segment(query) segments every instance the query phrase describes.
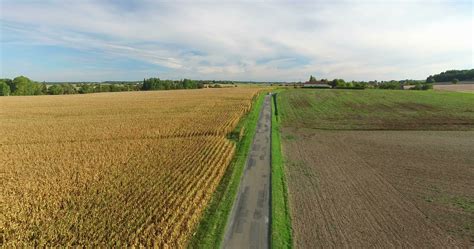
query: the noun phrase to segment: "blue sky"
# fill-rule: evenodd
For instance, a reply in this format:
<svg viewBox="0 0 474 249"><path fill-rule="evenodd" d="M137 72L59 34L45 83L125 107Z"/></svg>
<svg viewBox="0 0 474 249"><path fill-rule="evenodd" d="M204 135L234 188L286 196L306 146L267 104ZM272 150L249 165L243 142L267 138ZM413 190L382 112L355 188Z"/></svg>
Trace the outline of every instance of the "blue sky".
<svg viewBox="0 0 474 249"><path fill-rule="evenodd" d="M319 78L343 78L347 80L359 80L422 79L431 74L450 69L474 68L474 16L473 1L411 1L407 0L385 1L236 1L151 1L27 0L0 0L0 31L1 50L0 77L12 78L18 75L24 75L38 81L76 81L137 80L152 76L170 79L188 78L269 81L294 81L305 80L312 74Z"/></svg>

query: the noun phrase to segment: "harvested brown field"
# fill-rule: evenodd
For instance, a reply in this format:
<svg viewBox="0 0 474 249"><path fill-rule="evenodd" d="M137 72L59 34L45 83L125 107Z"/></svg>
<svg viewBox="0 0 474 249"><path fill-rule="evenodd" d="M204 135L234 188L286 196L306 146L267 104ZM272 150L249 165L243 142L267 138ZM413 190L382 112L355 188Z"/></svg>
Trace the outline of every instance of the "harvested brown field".
<svg viewBox="0 0 474 249"><path fill-rule="evenodd" d="M457 84L452 84L438 85L434 85L434 89L437 90L448 91L463 92L467 92L474 93L474 83L466 84L459 83Z"/></svg>
<svg viewBox="0 0 474 249"><path fill-rule="evenodd" d="M443 248L457 246L468 247L474 245L474 193L472 186L474 179L474 132L435 131L318 131L307 129L294 129L286 128L283 133L284 153L287 160L287 174L295 244L297 248L354 247L358 248L379 247Z"/></svg>
<svg viewBox="0 0 474 249"><path fill-rule="evenodd" d="M225 137L235 127L241 116L250 109L252 100L259 88L233 88L150 92L137 92L58 96L0 97L0 242L5 246L120 246L136 245L181 248L185 246L228 165L234 153L234 144Z"/></svg>

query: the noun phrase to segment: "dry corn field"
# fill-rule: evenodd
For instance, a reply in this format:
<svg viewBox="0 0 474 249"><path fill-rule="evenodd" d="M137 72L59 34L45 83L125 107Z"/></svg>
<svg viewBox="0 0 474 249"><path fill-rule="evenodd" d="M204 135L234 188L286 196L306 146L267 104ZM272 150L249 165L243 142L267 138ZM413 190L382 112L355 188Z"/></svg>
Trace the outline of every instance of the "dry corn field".
<svg viewBox="0 0 474 249"><path fill-rule="evenodd" d="M252 101L258 90L254 88L233 88L146 92L113 93L61 96L4 97L0 101L0 246L53 246L57 245L112 246L139 245L178 248L185 247L204 210L233 156L235 145L226 138L227 133L234 129L241 116L250 109Z"/></svg>

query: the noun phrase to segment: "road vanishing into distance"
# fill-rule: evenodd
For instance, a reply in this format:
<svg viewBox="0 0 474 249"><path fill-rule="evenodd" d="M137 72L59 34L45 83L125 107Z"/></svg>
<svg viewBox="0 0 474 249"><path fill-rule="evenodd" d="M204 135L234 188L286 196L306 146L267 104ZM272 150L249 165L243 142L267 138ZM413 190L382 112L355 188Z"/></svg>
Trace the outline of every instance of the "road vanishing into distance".
<svg viewBox="0 0 474 249"><path fill-rule="evenodd" d="M270 200L271 148L271 95L266 95L263 106L259 116L256 133L252 144L251 149L240 184L239 190L230 215L224 238L223 248L269 248L270 236Z"/></svg>

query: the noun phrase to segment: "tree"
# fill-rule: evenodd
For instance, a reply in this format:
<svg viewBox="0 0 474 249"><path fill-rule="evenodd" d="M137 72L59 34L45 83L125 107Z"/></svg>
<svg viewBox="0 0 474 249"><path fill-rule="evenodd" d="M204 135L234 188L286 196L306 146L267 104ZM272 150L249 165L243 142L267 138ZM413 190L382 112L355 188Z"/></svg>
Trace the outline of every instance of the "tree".
<svg viewBox="0 0 474 249"><path fill-rule="evenodd" d="M317 81L315 77L311 75L309 81L309 83L316 83Z"/></svg>
<svg viewBox="0 0 474 249"><path fill-rule="evenodd" d="M428 90L433 89L433 84L427 83L423 84L422 85L422 90Z"/></svg>
<svg viewBox="0 0 474 249"><path fill-rule="evenodd" d="M57 84L55 84L51 86L48 89L48 93L52 95L59 95L64 94L64 91L61 85Z"/></svg>
<svg viewBox="0 0 474 249"><path fill-rule="evenodd" d="M195 82L190 79L184 79L182 83L183 84L183 88L186 89L193 89L197 88L197 86Z"/></svg>
<svg viewBox="0 0 474 249"><path fill-rule="evenodd" d="M458 79L459 81L474 80L474 69L469 69L465 70L448 70L432 76L433 80L437 82L449 82L453 80L454 79ZM432 82L428 82L428 80L426 81L429 83L434 83Z"/></svg>
<svg viewBox="0 0 474 249"><path fill-rule="evenodd" d="M435 82L434 77L430 75L427 79L426 82L429 83L434 83Z"/></svg>
<svg viewBox="0 0 474 249"><path fill-rule="evenodd" d="M41 84L37 83L33 83L32 87L33 89L33 95L43 95L42 86Z"/></svg>
<svg viewBox="0 0 474 249"><path fill-rule="evenodd" d="M160 79L158 78L150 78L148 79L144 79L142 87L142 90L159 90L160 88Z"/></svg>
<svg viewBox="0 0 474 249"><path fill-rule="evenodd" d="M61 86L63 90L63 94L76 94L77 92L76 87L75 89L74 85L67 83L63 84L61 84Z"/></svg>
<svg viewBox="0 0 474 249"><path fill-rule="evenodd" d="M42 94L48 94L48 88L46 83L44 81L41 85L41 90Z"/></svg>
<svg viewBox="0 0 474 249"><path fill-rule="evenodd" d="M389 89L394 90L403 89L403 84L400 83L400 82L392 80L392 81L380 83L378 86L381 89Z"/></svg>
<svg viewBox="0 0 474 249"><path fill-rule="evenodd" d="M33 95L35 90L32 82L29 78L22 76L17 76L19 77L14 78L12 83L13 85L13 89L11 89L12 91L13 95Z"/></svg>
<svg viewBox="0 0 474 249"><path fill-rule="evenodd" d="M335 79L331 81L328 84L333 88L342 88L346 87L346 84L344 80L342 79Z"/></svg>
<svg viewBox="0 0 474 249"><path fill-rule="evenodd" d="M369 84L366 82L355 82L354 85L354 87L360 89L364 89L368 88Z"/></svg>
<svg viewBox="0 0 474 249"><path fill-rule="evenodd" d="M11 92L10 87L6 82L5 80L0 80L0 96L9 96Z"/></svg>
<svg viewBox="0 0 474 249"><path fill-rule="evenodd" d="M456 84L460 81L456 78L451 81L453 83L451 84Z"/></svg>

